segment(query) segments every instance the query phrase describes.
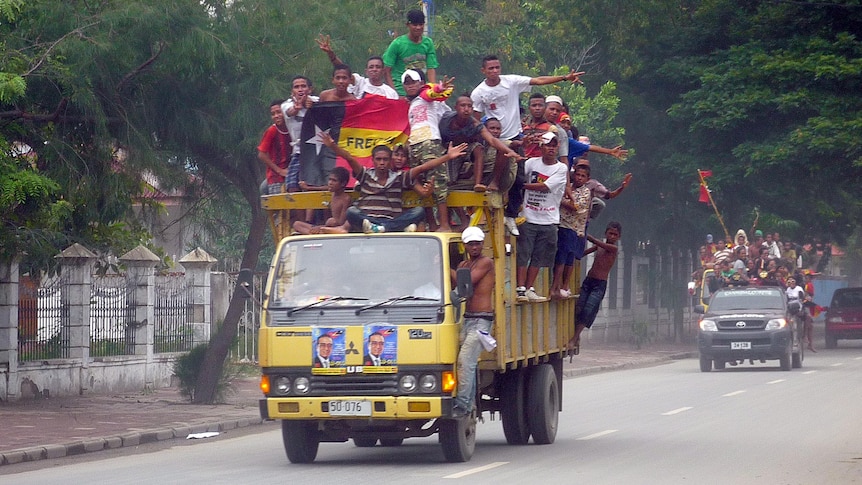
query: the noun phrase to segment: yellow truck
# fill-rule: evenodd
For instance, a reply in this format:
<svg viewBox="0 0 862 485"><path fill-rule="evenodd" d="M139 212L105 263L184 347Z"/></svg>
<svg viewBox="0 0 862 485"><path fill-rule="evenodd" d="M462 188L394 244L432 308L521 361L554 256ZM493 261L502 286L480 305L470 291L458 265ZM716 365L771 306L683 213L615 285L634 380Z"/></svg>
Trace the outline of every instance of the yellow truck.
<svg viewBox="0 0 862 485"><path fill-rule="evenodd" d="M459 419L452 417L453 399L457 391L457 359L465 299L470 293L469 276L452 281L451 272L466 255L459 233L416 232L368 234L290 235L289 212L327 208L330 193L311 192L263 196L262 205L267 212L278 244L267 283L259 337L259 357L262 374L260 412L264 419L281 420L284 449L292 463L314 462L320 442L345 442L352 439L357 447L398 446L407 438L438 434L444 457L450 462L468 462L474 451L478 419L485 413L500 413L506 439L511 444L549 444L555 439L562 400L562 365L567 343L574 331L575 298L526 303L516 303L515 239L505 235L501 194L452 191L447 201L450 208L464 207L486 234L484 252L494 258L496 276L494 337L497 347L482 353L478 369L475 413ZM404 207L432 204L412 192L404 192ZM547 294L550 276L543 270L537 283L537 292ZM571 288L578 288L578 267Z"/></svg>

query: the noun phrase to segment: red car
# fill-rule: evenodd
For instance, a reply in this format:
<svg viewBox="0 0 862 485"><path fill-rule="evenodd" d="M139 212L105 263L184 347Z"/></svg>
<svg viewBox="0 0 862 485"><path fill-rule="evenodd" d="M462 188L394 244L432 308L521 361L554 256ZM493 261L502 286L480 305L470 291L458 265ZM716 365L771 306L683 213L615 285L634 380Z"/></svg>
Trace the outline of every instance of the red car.
<svg viewBox="0 0 862 485"><path fill-rule="evenodd" d="M838 288L834 293L826 317L825 337L826 349L836 349L838 339L862 339L862 287Z"/></svg>

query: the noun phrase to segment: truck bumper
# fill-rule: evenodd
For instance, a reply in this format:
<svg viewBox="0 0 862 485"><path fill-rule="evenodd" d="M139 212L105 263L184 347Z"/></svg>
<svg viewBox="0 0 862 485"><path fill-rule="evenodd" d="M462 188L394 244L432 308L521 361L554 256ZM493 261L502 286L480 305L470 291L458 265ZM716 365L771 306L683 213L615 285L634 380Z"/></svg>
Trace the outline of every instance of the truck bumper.
<svg viewBox="0 0 862 485"><path fill-rule="evenodd" d="M269 397L259 401L259 408L262 419L371 419L403 420L432 419L452 414L453 401L452 397L429 396L404 396L390 397L320 397L296 398ZM330 401L371 401L371 416L334 416L328 413Z"/></svg>
<svg viewBox="0 0 862 485"><path fill-rule="evenodd" d="M728 360L741 359L777 359L784 355L792 342L792 333L788 330L781 330L777 331L738 331L700 332L698 336L698 347L701 355L711 358ZM750 349L732 349L733 342L750 342Z"/></svg>

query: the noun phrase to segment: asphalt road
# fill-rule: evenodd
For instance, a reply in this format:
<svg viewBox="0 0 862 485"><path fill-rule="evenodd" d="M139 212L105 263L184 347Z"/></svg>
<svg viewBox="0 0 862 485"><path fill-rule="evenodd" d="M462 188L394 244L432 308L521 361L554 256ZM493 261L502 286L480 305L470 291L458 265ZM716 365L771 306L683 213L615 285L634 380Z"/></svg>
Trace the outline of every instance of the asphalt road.
<svg viewBox="0 0 862 485"><path fill-rule="evenodd" d="M835 484L862 483L862 420L859 415L862 401L862 342L843 342L840 349L805 355L804 368L782 373L775 362L730 368L722 372L700 373L696 358L653 367L580 377L564 381L564 403L555 445L508 446L499 420L479 424L477 449L470 463L454 464L444 462L436 437L409 440L399 448L355 448L352 443L322 444L314 465L292 465L285 459L277 426L254 427L261 433L239 433L210 441L164 445L150 445L92 460L69 459L40 461L42 468L2 476L2 482L20 484L97 483L286 483L437 483L443 480L483 483L687 484Z"/></svg>

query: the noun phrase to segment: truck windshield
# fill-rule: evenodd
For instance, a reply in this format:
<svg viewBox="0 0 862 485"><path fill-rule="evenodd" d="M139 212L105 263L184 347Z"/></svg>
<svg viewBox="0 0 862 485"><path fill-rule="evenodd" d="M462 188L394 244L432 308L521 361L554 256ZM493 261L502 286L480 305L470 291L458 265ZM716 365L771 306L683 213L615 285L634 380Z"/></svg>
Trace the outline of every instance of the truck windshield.
<svg viewBox="0 0 862 485"><path fill-rule="evenodd" d="M270 306L295 308L328 299L326 306L363 306L410 295L417 298L397 299L386 305L420 305L439 304L442 300L443 276L441 241L432 237L407 237L394 234L376 237L332 237L294 241L282 246L277 258L275 272L270 291Z"/></svg>
<svg viewBox="0 0 862 485"><path fill-rule="evenodd" d="M786 296L779 290L757 289L745 289L747 290L723 291L719 291L714 294L709 307L709 312L730 311L741 311L782 310Z"/></svg>

